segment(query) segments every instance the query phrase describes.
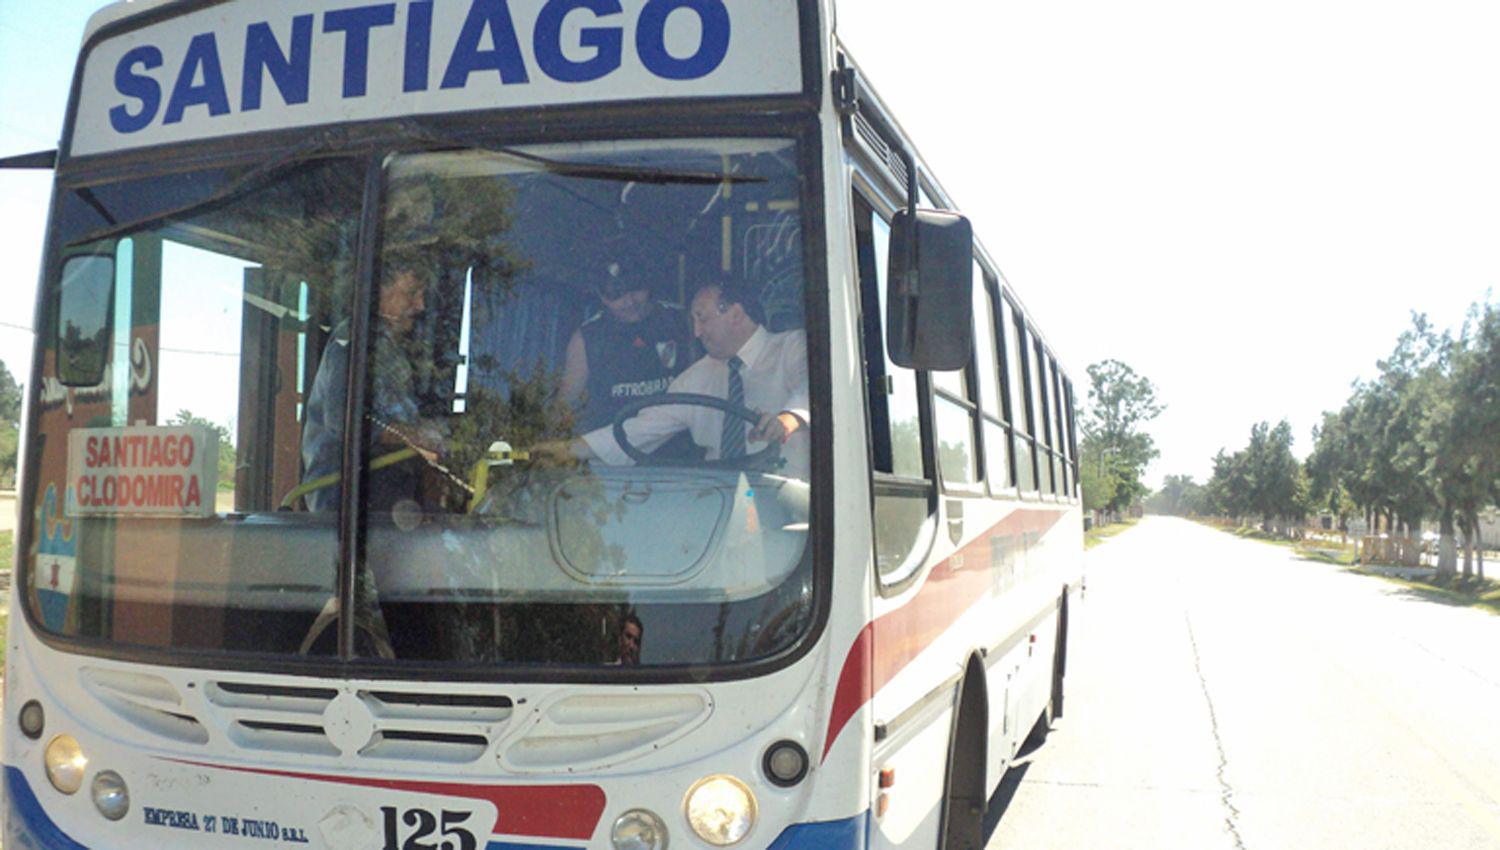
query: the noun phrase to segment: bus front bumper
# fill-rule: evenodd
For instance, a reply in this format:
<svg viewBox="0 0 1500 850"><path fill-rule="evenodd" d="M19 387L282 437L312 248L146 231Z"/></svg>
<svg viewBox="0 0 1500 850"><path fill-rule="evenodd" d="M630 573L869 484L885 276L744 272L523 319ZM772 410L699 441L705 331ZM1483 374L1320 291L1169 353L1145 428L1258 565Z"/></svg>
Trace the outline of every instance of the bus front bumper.
<svg viewBox="0 0 1500 850"><path fill-rule="evenodd" d="M7 850L92 850L65 833L46 813L25 777L19 769L6 765L4 788L5 798L3 847ZM868 841L868 813L841 820L796 824L788 827L768 846L767 850L864 850ZM506 848L501 842L491 842L485 850L494 850Z"/></svg>

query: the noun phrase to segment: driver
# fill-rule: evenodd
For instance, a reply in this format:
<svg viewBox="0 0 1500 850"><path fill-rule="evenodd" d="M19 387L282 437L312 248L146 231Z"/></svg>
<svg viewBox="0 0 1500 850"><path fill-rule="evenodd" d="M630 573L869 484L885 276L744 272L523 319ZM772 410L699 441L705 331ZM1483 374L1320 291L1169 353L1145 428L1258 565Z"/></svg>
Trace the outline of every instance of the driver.
<svg viewBox="0 0 1500 850"><path fill-rule="evenodd" d="M755 453L772 441L782 442L808 426L806 339L801 330L772 333L761 324L759 304L743 290L730 284L712 283L699 288L690 306L694 334L708 352L669 384L667 393L696 393L721 398L757 413L754 424L711 407L690 404L649 406L623 424L627 440L637 449L649 453L678 433L685 432L706 452L706 459L731 459ZM612 465L624 465L631 461L607 426L589 432L568 445L570 455L582 460L597 459ZM546 455L550 447L537 447Z"/></svg>

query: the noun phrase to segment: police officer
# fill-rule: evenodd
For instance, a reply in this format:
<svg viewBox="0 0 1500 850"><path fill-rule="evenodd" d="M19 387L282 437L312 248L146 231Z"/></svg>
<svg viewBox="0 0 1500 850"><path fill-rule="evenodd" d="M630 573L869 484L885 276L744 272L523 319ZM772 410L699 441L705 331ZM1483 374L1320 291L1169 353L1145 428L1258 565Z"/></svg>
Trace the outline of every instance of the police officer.
<svg viewBox="0 0 1500 850"><path fill-rule="evenodd" d="M582 408L579 424L584 432L611 424L617 411L636 399L665 392L670 382L694 360L689 322L681 309L652 300L649 283L629 277L618 263L608 265L595 289L604 308L586 320L573 335L568 346L562 380L563 397Z"/></svg>

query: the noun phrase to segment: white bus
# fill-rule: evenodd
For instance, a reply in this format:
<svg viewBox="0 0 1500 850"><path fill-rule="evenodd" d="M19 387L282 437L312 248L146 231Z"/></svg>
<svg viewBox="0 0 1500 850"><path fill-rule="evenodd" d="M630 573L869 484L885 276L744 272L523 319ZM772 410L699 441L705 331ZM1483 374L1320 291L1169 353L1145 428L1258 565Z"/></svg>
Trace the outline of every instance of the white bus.
<svg viewBox="0 0 1500 850"><path fill-rule="evenodd" d="M827 0L353 0L144 0L107 6L88 24L59 150L5 163L56 168L37 314L4 700L5 848L303 847L361 850L980 847L984 806L1024 739L1060 712L1069 612L1083 579L1072 387L1043 336L836 37Z"/></svg>

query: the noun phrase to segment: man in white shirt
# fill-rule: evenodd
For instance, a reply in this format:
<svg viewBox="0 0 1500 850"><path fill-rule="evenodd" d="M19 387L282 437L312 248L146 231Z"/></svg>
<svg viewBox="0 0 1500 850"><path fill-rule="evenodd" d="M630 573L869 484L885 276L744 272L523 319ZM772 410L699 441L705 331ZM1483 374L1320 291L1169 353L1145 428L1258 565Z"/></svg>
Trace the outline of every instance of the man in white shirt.
<svg viewBox="0 0 1500 850"><path fill-rule="evenodd" d="M736 288L712 283L699 289L691 305L692 330L708 352L670 383L667 393L695 393L724 399L755 411L760 418L753 424L716 409L698 405L662 405L646 408L623 424L630 444L644 453L652 451L678 432L687 431L709 460L752 455L772 441L784 443L807 427L809 416L806 339L803 331L769 332L757 321L755 304ZM630 458L615 440L611 427L602 427L568 443L567 453L578 459L596 459L613 466L630 463ZM554 455L553 447L540 447L533 454Z"/></svg>

